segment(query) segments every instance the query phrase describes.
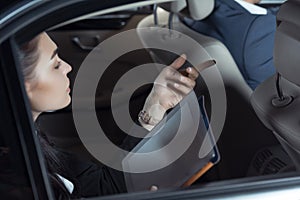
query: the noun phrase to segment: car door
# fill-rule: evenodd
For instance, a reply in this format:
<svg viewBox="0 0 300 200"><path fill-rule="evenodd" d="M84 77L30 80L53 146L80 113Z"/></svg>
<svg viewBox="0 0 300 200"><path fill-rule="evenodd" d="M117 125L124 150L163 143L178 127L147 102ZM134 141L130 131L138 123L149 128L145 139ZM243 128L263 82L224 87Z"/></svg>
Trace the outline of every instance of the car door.
<svg viewBox="0 0 300 200"><path fill-rule="evenodd" d="M0 167L4 167L5 174L1 174L1 178L5 175L9 174L6 170L11 170L10 172L13 176L8 180L17 180L16 177L22 181L9 182L10 185L1 185L1 195L10 190L18 199L53 199L53 195L51 189L44 164L39 144L36 140L33 123L30 116L29 103L26 97L18 62L16 58L16 42L25 40L38 33L47 29L88 14L98 12L97 15L101 15L112 12L155 3L157 1L120 1L116 0L98 1L93 0L83 1L76 0L72 1L62 1L54 0L52 1L27 1L15 4L12 13L1 18L1 35L0 40L1 44L0 48L1 58L0 78L1 112L1 132L0 155L9 158L9 163L5 163ZM139 193L122 194L113 196L101 197L96 197L92 199L211 199L243 199L248 198L252 199L257 198L266 199L276 196L280 198L294 199L298 198L300 178L295 173L276 176L269 176L231 180L203 184L199 186L196 185L188 190L173 189L161 190L154 192L147 191ZM71 35L71 41L74 41L74 37L77 37L82 46L94 45L94 38L95 34L88 34L81 32L77 32L76 35ZM64 37L60 37L60 30L56 30L52 29L53 37L59 40L66 41ZM80 55L85 51L79 46L72 47L78 50ZM106 37L105 31L98 30L96 34ZM60 111L62 115L68 112L68 107L65 111ZM73 42L67 41L66 46ZM123 64L122 59L118 60ZM73 30L70 34L74 34Z"/></svg>

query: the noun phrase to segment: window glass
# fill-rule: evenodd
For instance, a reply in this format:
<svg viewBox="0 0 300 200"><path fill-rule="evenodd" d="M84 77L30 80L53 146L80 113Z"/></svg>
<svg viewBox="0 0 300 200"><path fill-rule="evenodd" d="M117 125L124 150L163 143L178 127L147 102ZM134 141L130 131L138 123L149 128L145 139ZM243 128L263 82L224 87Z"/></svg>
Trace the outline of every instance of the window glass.
<svg viewBox="0 0 300 200"><path fill-rule="evenodd" d="M23 154L20 147L20 142L16 136L16 132L13 127L12 118L11 116L12 114L7 96L3 81L3 75L0 70L0 94L1 98L0 109L1 116L0 125L0 189L1 199L33 199L31 186L27 172L26 167L24 160Z"/></svg>

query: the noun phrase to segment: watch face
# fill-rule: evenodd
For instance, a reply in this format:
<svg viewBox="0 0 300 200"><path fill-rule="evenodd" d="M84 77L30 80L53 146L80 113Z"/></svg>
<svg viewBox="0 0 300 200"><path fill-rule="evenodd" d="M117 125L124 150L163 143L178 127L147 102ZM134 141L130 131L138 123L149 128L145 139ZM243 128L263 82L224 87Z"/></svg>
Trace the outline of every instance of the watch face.
<svg viewBox="0 0 300 200"><path fill-rule="evenodd" d="M138 120L142 120L144 123L149 124L151 117L146 111L142 110L139 114L138 118L140 119Z"/></svg>

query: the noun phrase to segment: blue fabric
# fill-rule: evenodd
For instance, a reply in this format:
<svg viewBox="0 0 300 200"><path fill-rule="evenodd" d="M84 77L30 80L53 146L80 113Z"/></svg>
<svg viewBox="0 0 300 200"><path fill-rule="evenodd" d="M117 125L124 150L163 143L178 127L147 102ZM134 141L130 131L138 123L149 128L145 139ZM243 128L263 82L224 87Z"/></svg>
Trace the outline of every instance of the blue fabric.
<svg viewBox="0 0 300 200"><path fill-rule="evenodd" d="M221 41L229 49L244 78L250 87L254 89L263 81L275 73L275 69L273 61L274 36L276 28L276 17L273 13L268 11L267 15L256 15L250 13L239 4L232 0L216 0L214 10L205 20L197 21L185 18L183 22L196 31L215 38Z"/></svg>

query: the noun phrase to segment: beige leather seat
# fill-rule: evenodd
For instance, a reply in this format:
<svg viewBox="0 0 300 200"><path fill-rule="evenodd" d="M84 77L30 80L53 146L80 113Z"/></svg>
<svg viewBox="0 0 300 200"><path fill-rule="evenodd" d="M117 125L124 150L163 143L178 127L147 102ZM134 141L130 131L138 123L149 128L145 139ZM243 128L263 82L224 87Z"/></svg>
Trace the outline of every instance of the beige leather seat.
<svg viewBox="0 0 300 200"><path fill-rule="evenodd" d="M180 0L175 2L158 4L157 15L151 15L145 18L138 24L138 28L157 27L167 27L184 34L196 40L216 62L217 67L223 80L224 85L218 83L210 80L211 88L218 92L222 92L222 87L225 86L225 90L227 99L227 106L225 124L211 124L213 132L218 135L218 131L222 131L218 145L221 153L220 172L220 178L229 178L244 176L247 165L256 151L266 145L271 145L277 142L268 129L266 129L256 116L250 104L250 98L252 91L243 78L236 64L227 48L218 40L204 35L194 31L180 21L179 17L187 16L196 20L200 20L208 16L212 11L214 7L214 0L207 0L203 1L197 0ZM150 50L153 59L160 62L166 60L171 61L166 53L160 53L154 50ZM151 36L145 35L138 31L140 38L145 45L157 37L164 37L164 35L156 34ZM192 49L188 46L180 46L183 52L195 52L197 55L197 49ZM209 113L211 108L208 104L207 109ZM236 164L237 159L241 161L239 165ZM195 55L186 55L190 57ZM259 136L259 142L256 141ZM200 87L199 91L203 92ZM207 97L205 101L209 101ZM218 109L222 109L220 106Z"/></svg>
<svg viewBox="0 0 300 200"><path fill-rule="evenodd" d="M169 18L171 13L176 14L173 17L171 26L173 30L175 30L189 36L199 42L211 56L216 60L219 71L220 70L223 79L226 84L231 85L236 88L241 95L248 100L252 92L251 88L247 85L242 76L230 53L223 43L211 37L206 36L195 31L189 28L185 25L179 20L179 16L188 16L195 20L199 20L203 19L209 15L212 11L214 7L214 0L207 0L203 1L195 0L180 0L170 3L158 4L157 19L157 26L154 22L155 16L153 15L148 16L139 23L137 28L150 27L155 26L164 27L168 27ZM139 35L144 43L148 42L144 40L150 39L152 38L143 38L143 35ZM160 37L158 34L152 37Z"/></svg>

